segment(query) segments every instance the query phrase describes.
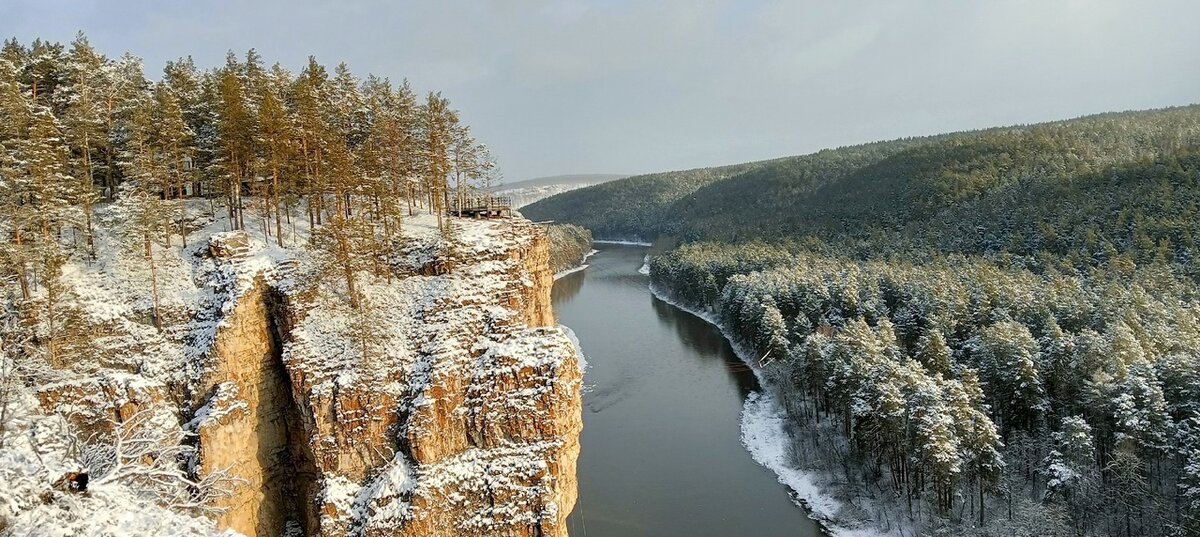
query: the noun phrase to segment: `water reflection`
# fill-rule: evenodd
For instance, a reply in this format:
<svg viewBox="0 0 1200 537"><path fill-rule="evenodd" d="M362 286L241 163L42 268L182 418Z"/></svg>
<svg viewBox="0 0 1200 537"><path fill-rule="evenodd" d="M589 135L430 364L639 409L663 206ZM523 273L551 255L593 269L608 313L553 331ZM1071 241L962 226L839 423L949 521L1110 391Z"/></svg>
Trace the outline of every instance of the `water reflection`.
<svg viewBox="0 0 1200 537"><path fill-rule="evenodd" d="M569 274L555 281L552 292L552 304L557 308L559 304L570 300L578 294L583 287L586 280L585 273L587 269Z"/></svg>
<svg viewBox="0 0 1200 537"><path fill-rule="evenodd" d="M755 387L755 380L715 328L696 317L651 297L646 276L640 274L645 248L602 245L587 270L564 277L556 283L552 296L559 321L575 330L590 365L585 375L584 422L578 468L579 499L567 523L574 537L619 537L816 536L820 533L770 472L753 461L740 442L740 414L746 394Z"/></svg>
<svg viewBox="0 0 1200 537"><path fill-rule="evenodd" d="M677 333L680 341L701 358L720 361L737 382L740 394L743 398L758 387L756 377L743 361L734 353L728 342L716 328L706 321L698 317L650 295L654 311L661 325L669 327Z"/></svg>
<svg viewBox="0 0 1200 537"><path fill-rule="evenodd" d="M727 348L727 343L722 335L711 325L702 319L681 310L651 295L648 295L657 318L661 324L675 330L683 343L705 357L720 357Z"/></svg>

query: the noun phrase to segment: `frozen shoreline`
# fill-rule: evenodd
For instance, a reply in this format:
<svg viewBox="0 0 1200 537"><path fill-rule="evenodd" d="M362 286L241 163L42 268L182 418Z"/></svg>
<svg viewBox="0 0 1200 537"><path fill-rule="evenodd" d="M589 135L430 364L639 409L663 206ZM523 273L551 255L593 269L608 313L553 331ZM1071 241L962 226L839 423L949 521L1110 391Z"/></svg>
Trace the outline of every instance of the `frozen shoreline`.
<svg viewBox="0 0 1200 537"><path fill-rule="evenodd" d="M778 481L789 489L794 502L805 510L810 519L818 523L827 534L833 537L865 537L889 535L880 528L862 527L863 521L841 519L839 515L844 505L838 499L824 492L816 482L820 476L816 473L791 466L788 448L792 438L788 430L788 417L776 398L756 362L753 353L735 341L711 311L697 309L680 303L651 282L648 288L656 298L697 317L716 327L742 361L748 365L759 382L760 391L751 392L744 403L741 418L742 443L755 461L775 473Z"/></svg>
<svg viewBox="0 0 1200 537"><path fill-rule="evenodd" d="M593 249L587 253L580 262L581 264L576 267L555 273L553 279L556 281L570 274L584 270L589 266L586 262L589 257L599 252L599 250Z"/></svg>
<svg viewBox="0 0 1200 537"><path fill-rule="evenodd" d="M649 242L638 241L620 240L601 240L593 239L593 244L611 244L620 245L639 246L643 246L648 247L653 245Z"/></svg>

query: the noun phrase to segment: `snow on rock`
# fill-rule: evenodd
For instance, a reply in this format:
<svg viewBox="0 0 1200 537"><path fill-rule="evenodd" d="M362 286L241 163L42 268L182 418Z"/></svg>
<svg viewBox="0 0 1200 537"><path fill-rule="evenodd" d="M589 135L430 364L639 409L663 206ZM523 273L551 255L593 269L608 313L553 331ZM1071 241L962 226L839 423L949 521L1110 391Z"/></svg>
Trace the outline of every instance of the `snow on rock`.
<svg viewBox="0 0 1200 537"><path fill-rule="evenodd" d="M439 236L433 218L426 216L404 222L409 242L391 261L405 272L388 279L360 273L364 307L352 310L341 296L340 280L309 278L317 263L304 255L285 262L288 274L282 276L270 262L256 277L236 277L235 303L217 330L219 334L239 332L247 320L268 317L280 341L275 367L285 373L291 407L276 410L290 416L288 428L306 431L305 443L287 446L298 479L315 474L317 482L296 485L291 492L321 506L318 513L279 515L303 518L318 535L460 535L504 533L514 535L566 535L565 517L575 498L575 462L578 452L580 371L574 345L553 320L549 296L552 279L547 263L547 241L539 228L522 219L456 220L453 240ZM480 477L462 473L461 466L445 462L467 456L512 468L537 468L535 473L481 485ZM277 254L252 251L236 257L238 266ZM211 358L216 363L243 361L233 352ZM241 311L257 301L266 306Z"/></svg>
<svg viewBox="0 0 1200 537"><path fill-rule="evenodd" d="M554 325L547 240L542 230L521 217L496 220L453 219L454 235L444 239L430 214L404 220L405 243L389 257L390 275L356 274L365 306L350 309L338 277L318 276L319 262L308 248L306 219L295 217L282 247L255 231L230 231L226 217L209 213L208 204L188 202L188 219L195 225L185 245L155 246L156 274L119 232L120 218L107 206L97 206L97 259L69 261L61 277L72 313L93 337L91 359L38 371L37 388L22 393L21 411L4 430L0 461L0 529L25 535L63 519L61 535L411 535L566 535L565 519L575 501L582 361L567 329ZM218 513L165 508L144 499L135 489L114 482L86 497L52 489L52 481L83 466L78 456L59 445L81 445L110 433L113 420L122 421L146 409L169 416L174 435L196 443L196 456L187 466L197 479L227 477L228 493L210 499ZM161 330L153 325L150 277L158 279Z"/></svg>
<svg viewBox="0 0 1200 537"><path fill-rule="evenodd" d="M163 507L140 494L135 488L119 483L91 487L86 494L63 487L63 478L71 473L87 470L79 448L85 441L54 406L45 409L31 390L18 383L9 386L4 426L0 428L0 533L13 536L30 535L53 537L81 537L123 535L169 535L185 537L235 537L240 533L218 529L212 520L196 514ZM11 363L3 363L0 369L8 368Z"/></svg>

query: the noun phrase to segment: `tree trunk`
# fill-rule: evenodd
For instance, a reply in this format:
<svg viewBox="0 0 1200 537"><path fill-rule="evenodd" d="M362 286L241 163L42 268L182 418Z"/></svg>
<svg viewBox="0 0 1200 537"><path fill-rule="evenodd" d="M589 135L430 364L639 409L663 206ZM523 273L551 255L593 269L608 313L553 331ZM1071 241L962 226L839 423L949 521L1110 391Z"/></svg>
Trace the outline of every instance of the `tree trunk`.
<svg viewBox="0 0 1200 537"><path fill-rule="evenodd" d="M985 523L984 493L984 484L983 479L981 474L978 478L979 484L979 524L980 528L984 527Z"/></svg>
<svg viewBox="0 0 1200 537"><path fill-rule="evenodd" d="M179 213L179 230L181 237L182 246L186 248L187 244L186 209L185 198L185 184L183 171L184 167L184 162L177 147L176 149L176 178L177 194Z"/></svg>
<svg viewBox="0 0 1200 537"><path fill-rule="evenodd" d="M93 181L93 173L90 152L90 138L85 128L84 137L84 148L83 152L84 160L85 176L82 181L85 192L83 196L83 208L85 217L86 233L86 242L90 260L94 261L96 257L92 218L92 201L90 197L94 188Z"/></svg>
<svg viewBox="0 0 1200 537"><path fill-rule="evenodd" d="M157 284L157 268L155 258L153 254L152 243L148 235L145 238L145 246L147 261L148 259L151 275L151 282L153 302L153 324L157 330L161 331L162 327L159 296L159 292Z"/></svg>
<svg viewBox="0 0 1200 537"><path fill-rule="evenodd" d="M276 225L276 238L278 246L283 247L283 239L280 203L279 168L277 163L273 165L273 202L274 214Z"/></svg>

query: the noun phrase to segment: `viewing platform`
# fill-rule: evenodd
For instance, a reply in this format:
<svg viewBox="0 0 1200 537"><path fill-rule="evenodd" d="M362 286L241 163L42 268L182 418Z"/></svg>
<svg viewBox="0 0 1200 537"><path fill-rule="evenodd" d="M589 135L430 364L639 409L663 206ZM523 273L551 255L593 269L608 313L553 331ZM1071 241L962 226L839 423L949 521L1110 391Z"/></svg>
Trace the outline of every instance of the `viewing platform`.
<svg viewBox="0 0 1200 537"><path fill-rule="evenodd" d="M452 198L447 200L448 213L455 216L478 218L507 217L511 215L512 209L511 197L473 197L462 200Z"/></svg>

